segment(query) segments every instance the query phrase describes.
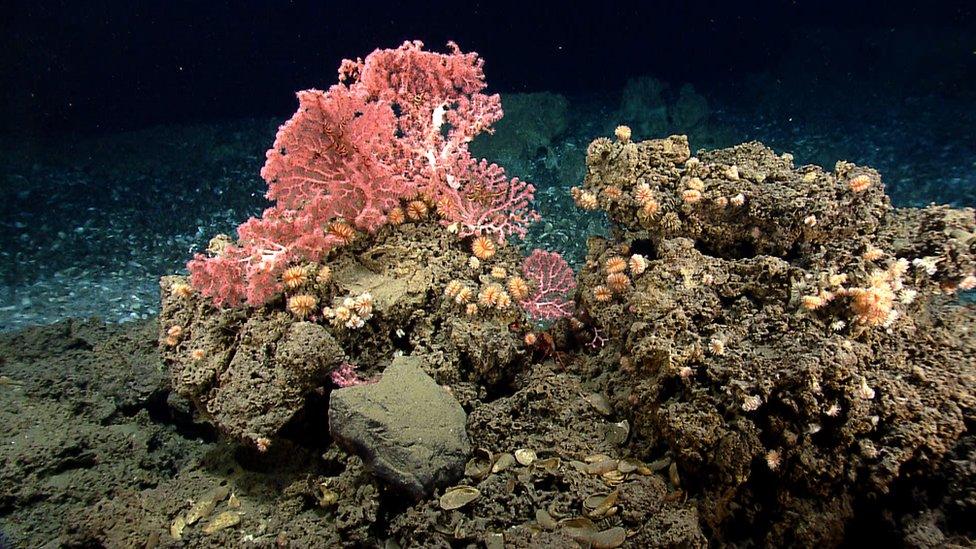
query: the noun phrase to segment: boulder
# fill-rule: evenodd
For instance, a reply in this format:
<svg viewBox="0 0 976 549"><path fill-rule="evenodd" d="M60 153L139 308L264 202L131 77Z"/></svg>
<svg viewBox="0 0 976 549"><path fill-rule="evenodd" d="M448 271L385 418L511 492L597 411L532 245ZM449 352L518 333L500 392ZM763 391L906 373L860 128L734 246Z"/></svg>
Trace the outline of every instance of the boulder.
<svg viewBox="0 0 976 549"><path fill-rule="evenodd" d="M466 414L456 399L424 372L422 357L398 357L387 368L378 382L334 390L331 395L328 414L330 431L334 439L348 451L362 458L374 475L418 499L429 496L435 488L449 484L460 478L471 449L466 430Z"/></svg>

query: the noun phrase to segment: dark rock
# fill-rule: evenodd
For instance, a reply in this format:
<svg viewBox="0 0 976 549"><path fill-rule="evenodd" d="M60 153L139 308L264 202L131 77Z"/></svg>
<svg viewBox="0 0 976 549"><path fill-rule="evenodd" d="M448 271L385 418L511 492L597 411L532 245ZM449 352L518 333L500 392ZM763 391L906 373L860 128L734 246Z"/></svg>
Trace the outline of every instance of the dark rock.
<svg viewBox="0 0 976 549"><path fill-rule="evenodd" d="M431 494L434 488L454 482L462 475L464 464L470 453L470 445L465 428L466 415L458 401L423 371L421 357L398 357L391 363L378 383L333 390L329 407L329 422L331 435L349 451L361 457L375 475L418 499Z"/></svg>
<svg viewBox="0 0 976 549"><path fill-rule="evenodd" d="M165 298L159 331L164 335L173 326L183 326L184 340L175 346L163 344L159 349L170 366L171 381L175 392L191 401L207 420L231 437L261 447L272 443L279 438L279 431L305 407L308 397L328 382L330 372L344 360L343 350L325 327L311 322L297 321L287 314L253 315L240 325L234 323L236 312L213 316L206 305L182 308L175 305L180 298L170 295L169 287L181 279L165 276L163 288ZM202 350L203 358L196 360L191 358L190 349Z"/></svg>

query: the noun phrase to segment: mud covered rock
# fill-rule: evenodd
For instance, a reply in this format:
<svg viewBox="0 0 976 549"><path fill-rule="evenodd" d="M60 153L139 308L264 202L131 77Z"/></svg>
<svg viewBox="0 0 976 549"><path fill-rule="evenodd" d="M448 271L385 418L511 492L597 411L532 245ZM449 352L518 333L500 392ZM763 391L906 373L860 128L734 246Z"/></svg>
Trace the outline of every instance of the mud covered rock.
<svg viewBox="0 0 976 549"><path fill-rule="evenodd" d="M418 357L398 357L386 369L378 382L333 391L329 405L329 425L332 436L341 445L362 458L371 471L386 482L418 499L428 495L437 487L441 487L459 478L471 449L465 427L466 415L457 400L425 373L421 365L423 359Z"/></svg>
<svg viewBox="0 0 976 549"><path fill-rule="evenodd" d="M103 547L156 546L224 547L240 545L243 539L260 546L339 546L343 543L365 545L375 537L370 528L377 520L380 491L358 458L346 456L337 449L327 451L324 457L287 443L274 446L261 453L223 442L207 445L199 461L152 485L124 488L81 510L65 521L59 541L63 547Z"/></svg>
<svg viewBox="0 0 976 549"><path fill-rule="evenodd" d="M511 364L518 363L525 353L524 346L521 342L512 338L512 334L507 325L501 323L460 317L448 319L445 326L448 347L476 373L479 378L491 383L498 383L513 372L498 368L498 364Z"/></svg>
<svg viewBox="0 0 976 549"><path fill-rule="evenodd" d="M500 398L474 409L469 416L469 429L473 442L477 447L489 449L493 452L514 452L520 448L551 451L565 457L578 459L590 453L602 452L619 455L623 441L608 440L607 434L617 418L609 418L600 414L590 401L599 396L590 395L575 376L554 372L549 365L540 365L519 380L521 388L512 395ZM545 425L544 429L537 428L540 424Z"/></svg>
<svg viewBox="0 0 976 549"><path fill-rule="evenodd" d="M253 439L259 443L270 440L274 435L305 403L305 398L311 388L326 385L329 373L343 360L342 350L324 327L308 322L299 322L285 325L265 322L259 316L249 320L242 330L237 350L226 369L219 374L217 390L208 394L206 412L235 437Z"/></svg>
<svg viewBox="0 0 976 549"><path fill-rule="evenodd" d="M171 374L176 390L196 404L203 415L232 437L252 441L260 446L267 446L285 424L304 406L306 397L311 391L328 383L330 372L344 361L344 353L330 333L322 326L308 322L295 322L285 314L267 316L255 315L238 324L234 323L232 333L226 316L210 314L204 305L192 309L167 309L172 315L163 317L167 329L162 331L164 353L172 356L181 350L186 358L175 362ZM181 280L177 277L163 279L163 291L167 292ZM180 328L180 341L175 345L170 345L174 325Z"/></svg>
<svg viewBox="0 0 976 549"><path fill-rule="evenodd" d="M717 256L765 254L782 255L799 247L830 244L876 232L883 218L891 209L876 171L841 162L831 174L815 166L793 167L791 154L777 155L757 141L715 151L704 151L693 159L685 136L673 136L667 139L622 144L599 138L590 144L587 157L588 173L582 190L593 194L618 227L654 241L679 236L693 238L699 247ZM852 190L852 180L858 190Z"/></svg>
<svg viewBox="0 0 976 549"><path fill-rule="evenodd" d="M0 528L12 546L57 546L61 527L70 518L89 509L108 494L135 489L161 482L199 457L201 441L192 439L194 435L210 437L212 433L179 430L164 404L169 382L156 350L156 322L147 322L113 325L93 320L71 320L0 336Z"/></svg>

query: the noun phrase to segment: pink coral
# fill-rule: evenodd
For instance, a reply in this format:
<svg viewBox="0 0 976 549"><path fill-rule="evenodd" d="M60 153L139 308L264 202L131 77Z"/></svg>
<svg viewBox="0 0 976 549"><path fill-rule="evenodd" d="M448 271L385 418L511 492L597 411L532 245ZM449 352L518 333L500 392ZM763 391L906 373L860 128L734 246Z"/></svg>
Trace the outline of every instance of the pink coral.
<svg viewBox="0 0 976 549"><path fill-rule="evenodd" d="M345 86L335 85L327 92L308 90L298 93L299 111L279 129L274 145L267 153L267 161L260 174L268 183L267 198L276 202L277 209L300 211L310 214L321 224L338 217L344 219L364 231L375 231L385 220L385 214L398 205L400 200L416 193L415 189L399 172L394 144L395 117L388 105L375 102L371 103Z"/></svg>
<svg viewBox="0 0 976 549"><path fill-rule="evenodd" d="M251 218L238 228L238 243L225 248L214 258L199 253L188 264L191 284L203 295L211 298L216 306L238 306L245 302L256 306L265 303L282 290L280 276L289 265L299 259L318 261L327 250L339 244L341 240L334 235L325 233L313 212L282 210L274 207L265 210L262 218Z"/></svg>
<svg viewBox="0 0 976 549"><path fill-rule="evenodd" d="M278 276L289 264L300 260L317 261L331 248L344 243L324 230L331 221L340 219L361 230L371 233L387 222L387 214L404 200L419 195L437 204L446 225L457 224L460 235L490 234L500 241L511 235L525 236L526 225L538 217L530 208L534 187L517 179L508 179L502 167L472 158L467 143L503 116L499 96L481 94L485 86L482 60L474 53L463 53L451 42L447 54L422 51L422 43L414 40L395 49L375 50L364 60L343 60L339 70L339 82L327 91L309 90L298 92L299 110L280 128L260 175L268 182L267 197L276 203L259 218L252 218L238 228L238 242L216 258L197 255L189 264L192 285L219 305L264 304L281 290Z"/></svg>
<svg viewBox="0 0 976 549"><path fill-rule="evenodd" d="M236 253L232 253L210 258L202 254L197 254L188 264L191 285L206 296L212 297L214 302L218 306L236 306L243 302L246 296L245 273L242 262L235 257ZM229 247L234 252L238 251L236 247Z"/></svg>
<svg viewBox="0 0 976 549"><path fill-rule="evenodd" d="M530 204L534 191L534 186L516 178L509 180L505 174L504 169L495 164L490 164L485 160L475 161L468 156L466 160L471 162L471 166L465 171L470 179L457 190L451 189L445 190L441 203L442 214L448 218L442 223L447 224L457 223L459 236L464 236L488 234L495 236L500 243L510 236L524 237L527 231L527 225L538 219L538 214L531 210Z"/></svg>
<svg viewBox="0 0 976 549"><path fill-rule="evenodd" d="M534 187L517 179L508 179L502 167L472 158L467 145L478 134L491 131L491 126L502 117L500 96L480 93L485 87L482 60L474 53L463 54L454 42L448 44L451 54L441 54L423 51L421 41L405 42L397 50L378 50L361 62L346 61L340 71L341 76L350 81L357 74L366 94L397 105L402 113L397 119L398 144L408 161L403 164L403 174L411 180L421 194L438 205L445 225L458 223L460 236L490 233L501 242L509 235L525 236L527 224L538 218L529 206L534 194Z"/></svg>
<svg viewBox="0 0 976 549"><path fill-rule="evenodd" d="M573 302L570 295L577 287L573 271L559 253L536 249L524 260L522 268L524 278L533 283L533 292L527 299L520 302L530 317L536 320L550 321L571 316L573 312Z"/></svg>
<svg viewBox="0 0 976 549"><path fill-rule="evenodd" d="M331 372L331 380L338 388L343 388L372 383L375 381L361 378L360 378L356 370L357 366L348 362L345 362L336 369Z"/></svg>

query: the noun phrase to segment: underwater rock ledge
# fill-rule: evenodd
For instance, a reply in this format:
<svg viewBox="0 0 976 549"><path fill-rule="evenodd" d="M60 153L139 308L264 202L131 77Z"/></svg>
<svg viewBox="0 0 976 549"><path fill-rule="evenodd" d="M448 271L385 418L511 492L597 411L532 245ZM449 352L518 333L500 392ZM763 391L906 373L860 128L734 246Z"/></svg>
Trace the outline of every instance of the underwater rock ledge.
<svg viewBox="0 0 976 549"><path fill-rule="evenodd" d="M580 274L579 303L584 314L608 342L590 362L590 376L607 392L617 412L631 418L643 447L666 447L677 463L683 486L698 497L703 521L715 538L742 542L733 532L750 532L765 545L839 543L844 539L845 525L866 501L886 495L899 480L933 471L966 432L976 403L976 318L972 306L959 304L956 293L976 286L976 223L973 209L891 207L877 171L839 161L832 173L815 166L794 167L790 154L779 155L757 142L692 155L683 135L633 144L618 134L618 140L597 139L589 146L586 181L572 192L580 207L606 209L614 226L614 239L591 238L586 266Z"/></svg>

